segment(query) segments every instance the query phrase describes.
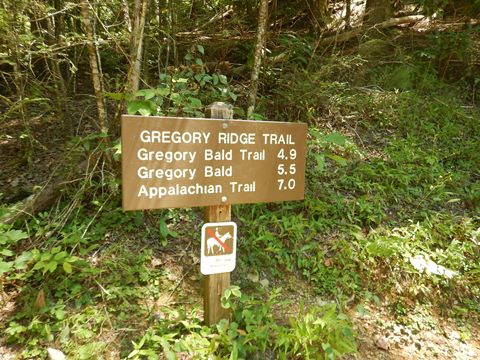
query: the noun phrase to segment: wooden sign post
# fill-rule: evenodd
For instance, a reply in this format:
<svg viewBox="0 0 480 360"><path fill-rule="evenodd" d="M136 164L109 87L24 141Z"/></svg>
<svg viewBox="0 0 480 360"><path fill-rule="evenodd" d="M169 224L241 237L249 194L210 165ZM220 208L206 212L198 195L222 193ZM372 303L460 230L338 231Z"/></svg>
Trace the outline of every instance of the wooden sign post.
<svg viewBox="0 0 480 360"><path fill-rule="evenodd" d="M234 120L232 108L228 104L216 102L207 108L208 118L202 119L192 118L122 115L122 201L124 210L140 210L166 208L205 207L206 224L227 223L231 217L231 204L238 204L298 200L304 199L307 124L266 121ZM230 284L230 272L235 266L234 260L237 252L233 250L234 239L228 238L224 243L217 237L220 233L230 236L234 234L214 225L214 231L209 227L212 240L216 241L209 251L207 247L202 249L203 258L209 257L208 264L204 262L204 318L207 325L217 323L220 319L229 318L229 311L221 307L221 297ZM215 246L222 249L219 254L212 250ZM206 239L202 230L202 242Z"/></svg>
<svg viewBox="0 0 480 360"><path fill-rule="evenodd" d="M223 319L229 319L230 313L228 309L224 309L221 305L221 298L224 292L230 285L230 273L219 273L221 274L204 275L204 320L206 325L214 324ZM231 205L223 205L207 206L205 209L205 218L206 222L223 222L231 220ZM211 118L220 119L232 119L233 115L233 111L228 104L220 102L216 102L207 107L207 116Z"/></svg>

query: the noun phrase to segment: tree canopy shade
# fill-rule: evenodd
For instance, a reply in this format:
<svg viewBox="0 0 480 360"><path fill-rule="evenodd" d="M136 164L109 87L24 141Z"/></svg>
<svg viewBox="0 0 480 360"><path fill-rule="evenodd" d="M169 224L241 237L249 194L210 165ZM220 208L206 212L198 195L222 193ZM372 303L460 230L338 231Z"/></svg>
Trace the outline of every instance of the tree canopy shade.
<svg viewBox="0 0 480 360"><path fill-rule="evenodd" d="M135 93L141 84L145 86L152 85L161 73L165 73L171 66L176 67L183 63L185 54L203 39L217 39L218 43L208 54L217 60L217 64L210 62L200 66L216 67L228 55L232 63L246 64L244 70L250 70L254 80L259 57L258 47L254 46L254 32L258 27L259 35L271 32L276 35L301 28L311 32L319 39L334 33L339 37L346 25L356 27L363 24L367 27L387 21L398 14L413 15L429 15L435 13L476 15L480 9L479 1L437 1L414 0L410 1L368 0L364 2L315 0L273 1L270 6L268 27L263 26L267 18L263 15L264 2L227 0L223 1L146 0L101 2L94 0L75 2L62 0L42 1L5 0L2 4L0 18L2 25L1 59L2 63L2 80L5 86L4 94L16 94L21 97L27 88L34 84L38 86L52 86L56 89L55 106L60 110L65 107L61 104L65 95L78 90L78 75L85 73L87 63L97 98L97 107L102 108L101 93ZM99 122L104 123L104 116L99 115ZM260 45L263 35L255 42ZM108 78L113 80L105 81L105 70ZM128 85L119 86L120 82ZM99 110L102 115L106 110ZM105 123L105 128L111 127Z"/></svg>

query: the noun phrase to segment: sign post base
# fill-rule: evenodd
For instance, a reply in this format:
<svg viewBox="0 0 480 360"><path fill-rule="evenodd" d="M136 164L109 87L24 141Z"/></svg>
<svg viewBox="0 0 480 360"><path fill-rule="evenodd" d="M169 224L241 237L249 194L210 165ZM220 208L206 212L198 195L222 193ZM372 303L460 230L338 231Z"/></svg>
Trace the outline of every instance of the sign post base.
<svg viewBox="0 0 480 360"><path fill-rule="evenodd" d="M230 320L230 312L228 309L224 309L221 305L221 298L224 292L230 285L230 273L219 273L221 274L206 275L204 278L204 323L208 326L218 323L222 319Z"/></svg>

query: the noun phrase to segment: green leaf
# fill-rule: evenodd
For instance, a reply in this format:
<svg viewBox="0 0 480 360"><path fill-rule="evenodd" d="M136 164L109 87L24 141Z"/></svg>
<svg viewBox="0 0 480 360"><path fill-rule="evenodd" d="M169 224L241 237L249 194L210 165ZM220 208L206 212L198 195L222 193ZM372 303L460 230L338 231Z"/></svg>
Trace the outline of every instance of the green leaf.
<svg viewBox="0 0 480 360"><path fill-rule="evenodd" d="M113 147L114 151L115 149L114 155L119 156L122 154L122 150L121 143L119 143L114 146Z"/></svg>
<svg viewBox="0 0 480 360"><path fill-rule="evenodd" d="M133 100L128 103L127 110L128 114L133 115L137 113L139 113L142 115L147 116L156 113L156 105L150 100Z"/></svg>
<svg viewBox="0 0 480 360"><path fill-rule="evenodd" d="M65 261L71 263L78 262L76 261L82 260L78 257L76 256L71 256L64 260Z"/></svg>
<svg viewBox="0 0 480 360"><path fill-rule="evenodd" d="M334 132L324 137L324 141L332 143L340 146L344 146L346 142L347 139L344 136L337 132Z"/></svg>
<svg viewBox="0 0 480 360"><path fill-rule="evenodd" d="M177 359L175 353L170 350L166 350L166 352L164 349L164 352L168 360L175 360Z"/></svg>
<svg viewBox="0 0 480 360"><path fill-rule="evenodd" d="M44 262L51 259L52 258L52 254L49 252L45 252L44 254L43 252L40 258L41 259L39 260Z"/></svg>
<svg viewBox="0 0 480 360"><path fill-rule="evenodd" d="M58 253L54 256L54 260L58 262L59 262L68 256L68 253L64 251L62 251Z"/></svg>
<svg viewBox="0 0 480 360"><path fill-rule="evenodd" d="M32 258L36 259L34 260L39 260L40 256L40 252L39 249L34 248L33 250L32 248L31 255L32 253Z"/></svg>
<svg viewBox="0 0 480 360"><path fill-rule="evenodd" d="M200 58L196 58L195 61L196 64L200 66L203 66L203 62Z"/></svg>
<svg viewBox="0 0 480 360"><path fill-rule="evenodd" d="M220 84L221 82L222 84L227 85L228 81L226 76L224 75L219 75Z"/></svg>
<svg viewBox="0 0 480 360"><path fill-rule="evenodd" d="M155 97L156 93L156 89L144 89L144 96L145 100L148 100L154 97Z"/></svg>
<svg viewBox="0 0 480 360"><path fill-rule="evenodd" d="M4 242L2 242L2 238L5 238L11 243L15 242L19 240L25 239L29 237L27 233L23 231L19 230L10 230L1 235L0 233L0 243L5 243Z"/></svg>
<svg viewBox="0 0 480 360"><path fill-rule="evenodd" d="M157 95L160 96L168 96L166 95L170 94L170 89L168 88L156 88L155 90Z"/></svg>
<svg viewBox="0 0 480 360"><path fill-rule="evenodd" d="M316 154L315 157L317 164L317 168L319 171L323 171L325 167L325 156L322 154Z"/></svg>
<svg viewBox="0 0 480 360"><path fill-rule="evenodd" d="M52 248L50 252L52 253L50 254L56 254L60 252L61 248L62 247L57 246L57 247Z"/></svg>
<svg viewBox="0 0 480 360"><path fill-rule="evenodd" d="M261 114L257 113L253 113L251 116L251 120L263 120L266 118Z"/></svg>
<svg viewBox="0 0 480 360"><path fill-rule="evenodd" d="M241 297L241 292L239 287L231 287L231 291L233 295L237 297Z"/></svg>
<svg viewBox="0 0 480 360"><path fill-rule="evenodd" d="M143 101L139 100L133 100L128 103L127 110L128 114L132 115L137 113L144 105Z"/></svg>
<svg viewBox="0 0 480 360"><path fill-rule="evenodd" d="M205 52L204 51L204 47L201 45L197 44L197 46L196 46L198 51L199 51L203 56Z"/></svg>
<svg viewBox="0 0 480 360"><path fill-rule="evenodd" d="M8 262L0 261L0 274L5 273L11 270L13 265L13 262Z"/></svg>
<svg viewBox="0 0 480 360"><path fill-rule="evenodd" d="M170 97L171 100L177 104L181 104L182 102L182 96L178 93L172 93Z"/></svg>
<svg viewBox="0 0 480 360"><path fill-rule="evenodd" d="M145 95L145 89L139 89L141 90L137 90L134 94L135 97L141 97L139 96L144 97Z"/></svg>
<svg viewBox="0 0 480 360"><path fill-rule="evenodd" d="M202 103L200 99L192 97L189 98L190 105L191 107L196 108L202 107Z"/></svg>
<svg viewBox="0 0 480 360"><path fill-rule="evenodd" d="M235 93L231 92L229 92L229 95L231 99L235 102L237 99L237 95Z"/></svg>
<svg viewBox="0 0 480 360"><path fill-rule="evenodd" d="M0 251L0 255L9 256L15 255L14 254L14 252L12 250L8 249L1 249Z"/></svg>
<svg viewBox="0 0 480 360"><path fill-rule="evenodd" d="M38 270L44 268L45 264L44 262L40 261L36 263L32 269L32 271Z"/></svg>
<svg viewBox="0 0 480 360"><path fill-rule="evenodd" d="M26 251L21 254L14 260L15 266L15 268L21 270L26 268L27 266L27 264L25 264L33 258L33 254L29 251Z"/></svg>
<svg viewBox="0 0 480 360"><path fill-rule="evenodd" d="M233 344L233 348L229 358L229 360L238 360L238 349L237 342L234 342Z"/></svg>
<svg viewBox="0 0 480 360"><path fill-rule="evenodd" d="M339 164L343 166L346 166L347 164L347 160L344 158L340 156L332 154L328 154L327 156L331 159L338 163Z"/></svg>
<svg viewBox="0 0 480 360"><path fill-rule="evenodd" d="M159 223L159 228L160 234L163 239L166 239L168 236L170 232L165 221L165 219L161 219Z"/></svg>
<svg viewBox="0 0 480 360"><path fill-rule="evenodd" d="M151 110L146 108L142 108L138 110L139 113L144 116L150 116L152 112L151 111Z"/></svg>
<svg viewBox="0 0 480 360"><path fill-rule="evenodd" d="M326 325L326 321L324 319L320 318L316 320L312 323L315 325L320 325L321 328L324 328Z"/></svg>
<svg viewBox="0 0 480 360"><path fill-rule="evenodd" d="M65 272L68 274L72 273L72 265L70 263L66 262L65 261L62 265Z"/></svg>
<svg viewBox="0 0 480 360"><path fill-rule="evenodd" d="M124 99L125 98L125 94L123 93L117 93L109 92L105 92L104 95L106 97L115 100L119 101Z"/></svg>
<svg viewBox="0 0 480 360"><path fill-rule="evenodd" d="M46 263L44 267L44 274L47 270L48 271L51 273L57 269L58 263L55 261L51 261L47 263Z"/></svg>

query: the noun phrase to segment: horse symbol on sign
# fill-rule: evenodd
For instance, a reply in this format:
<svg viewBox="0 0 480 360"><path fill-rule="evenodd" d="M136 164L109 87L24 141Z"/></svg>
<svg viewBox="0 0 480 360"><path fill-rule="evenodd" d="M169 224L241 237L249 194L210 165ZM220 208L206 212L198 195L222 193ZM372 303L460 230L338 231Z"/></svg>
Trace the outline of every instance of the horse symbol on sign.
<svg viewBox="0 0 480 360"><path fill-rule="evenodd" d="M225 254L232 254L231 243L232 235L231 230L234 230L227 227L221 227L221 232L217 226L214 233L213 228L207 226L206 231L206 235L208 236L205 242L206 247L205 250L205 255L210 256L220 255Z"/></svg>
<svg viewBox="0 0 480 360"><path fill-rule="evenodd" d="M217 250L225 253L226 250L229 250L227 246L225 244L226 240L231 239L232 237L230 233L230 232L225 233L225 234L220 236L218 233L218 227L216 230L215 236L213 236L207 239L207 254L213 253L215 247L219 249Z"/></svg>

